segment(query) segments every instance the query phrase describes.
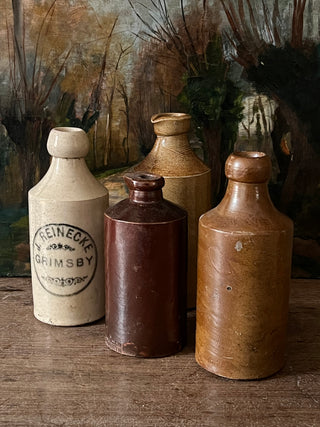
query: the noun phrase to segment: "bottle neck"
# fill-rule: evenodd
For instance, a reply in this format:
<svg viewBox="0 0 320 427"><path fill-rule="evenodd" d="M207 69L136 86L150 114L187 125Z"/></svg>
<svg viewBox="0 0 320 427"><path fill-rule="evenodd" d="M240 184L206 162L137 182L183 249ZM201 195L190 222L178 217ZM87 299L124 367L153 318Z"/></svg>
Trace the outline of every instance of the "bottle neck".
<svg viewBox="0 0 320 427"><path fill-rule="evenodd" d="M162 200L163 200L162 190L161 189L152 191L145 191L130 189L129 192L129 198L131 202L138 203L151 203L158 202Z"/></svg>
<svg viewBox="0 0 320 427"><path fill-rule="evenodd" d="M275 209L270 198L268 188L267 182L259 183L247 183L229 180L226 193L219 206L219 211L226 211L235 212L250 211L251 209L267 211Z"/></svg>
<svg viewBox="0 0 320 427"><path fill-rule="evenodd" d="M87 169L87 165L85 159L83 158L68 158L52 157L50 167L55 169L58 171L69 170L73 168L81 168L83 167Z"/></svg>
<svg viewBox="0 0 320 427"><path fill-rule="evenodd" d="M47 173L48 177L54 176L59 178L61 180L66 180L74 179L72 180L78 179L79 175L86 178L90 181L93 177L87 166L86 162L84 158L65 158L51 157L51 163L49 169Z"/></svg>

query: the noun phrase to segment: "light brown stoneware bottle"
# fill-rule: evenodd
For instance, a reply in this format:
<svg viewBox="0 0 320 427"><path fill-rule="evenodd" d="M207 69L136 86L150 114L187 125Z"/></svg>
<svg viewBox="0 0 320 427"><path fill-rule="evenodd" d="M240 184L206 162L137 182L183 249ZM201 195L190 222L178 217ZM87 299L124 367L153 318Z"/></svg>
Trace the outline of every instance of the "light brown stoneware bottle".
<svg viewBox="0 0 320 427"><path fill-rule="evenodd" d="M89 150L89 142L86 134L82 129L62 127L53 129L49 135L47 147L52 159L48 172L38 184L29 191L29 219L32 286L35 317L45 323L64 326L79 325L94 321L104 316L104 294L103 215L108 203L108 191L93 176L88 169L84 158Z"/></svg>
<svg viewBox="0 0 320 427"><path fill-rule="evenodd" d="M210 169L195 155L191 148L188 138L191 116L183 113L163 113L152 116L151 120L154 125L154 131L157 136L155 143L151 151L143 161L134 168L135 171L144 171L155 174L162 175L165 179L165 185L163 189L163 194L164 198L184 208L188 213L188 277L187 304L188 308L195 307L196 299L197 252L198 232L198 221L200 216L211 208L211 195L210 191L211 173Z"/></svg>
<svg viewBox="0 0 320 427"><path fill-rule="evenodd" d="M124 178L129 190L129 198L122 201L107 210L105 214L105 249L106 271L106 343L113 350L123 354L142 357L158 357L165 356L181 351L185 338L186 316L186 262L187 240L187 213L179 207L163 199L162 190L164 179L158 175L142 173L127 173Z"/></svg>
<svg viewBox="0 0 320 427"><path fill-rule="evenodd" d="M267 185L271 171L271 163L269 157L261 152L237 152L228 157L225 168L226 175L229 180L225 196L219 205L201 217L199 223L197 318L196 329L196 360L204 368L220 376L235 379L256 379L266 377L278 371L284 365L286 341L293 230L293 225L291 220L276 210L269 197Z"/></svg>

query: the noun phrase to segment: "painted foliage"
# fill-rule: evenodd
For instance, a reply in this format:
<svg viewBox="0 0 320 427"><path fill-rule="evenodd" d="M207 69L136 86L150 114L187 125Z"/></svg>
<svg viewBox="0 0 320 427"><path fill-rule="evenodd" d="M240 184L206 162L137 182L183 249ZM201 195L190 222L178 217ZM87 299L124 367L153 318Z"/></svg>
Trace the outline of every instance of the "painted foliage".
<svg viewBox="0 0 320 427"><path fill-rule="evenodd" d="M319 275L319 155L320 97L319 0L198 0L120 0L116 2L100 0L5 0L0 7L0 45L2 54L0 61L0 200L1 274L29 274L27 234L27 192L45 173L50 163L45 144L50 129L56 126L79 126L89 133L91 147L88 163L92 171L101 174L136 162L149 152L154 142L150 118L153 113L168 111L185 111L192 115L194 126L190 140L213 170L212 184L215 204L222 198L225 188L223 166L228 154L235 149L252 149L267 151L273 159L273 172L270 190L276 206L295 220L295 274Z"/></svg>

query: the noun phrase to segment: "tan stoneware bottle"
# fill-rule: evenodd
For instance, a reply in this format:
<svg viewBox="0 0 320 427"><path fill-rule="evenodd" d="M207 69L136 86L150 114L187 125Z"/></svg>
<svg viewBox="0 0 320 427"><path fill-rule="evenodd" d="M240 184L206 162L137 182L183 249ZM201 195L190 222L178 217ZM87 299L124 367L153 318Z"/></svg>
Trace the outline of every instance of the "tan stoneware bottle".
<svg viewBox="0 0 320 427"><path fill-rule="evenodd" d="M291 220L276 210L270 199L267 186L271 171L270 157L261 152L239 152L230 155L226 162L225 171L229 180L225 196L219 205L201 217L199 223L197 318L196 327L196 360L204 368L220 376L235 379L256 379L269 376L281 369L285 361L286 335L287 325L293 232L293 225Z"/></svg>
<svg viewBox="0 0 320 427"><path fill-rule="evenodd" d="M186 315L186 271L187 231L187 213L179 207L163 199L162 190L164 183L163 177L157 175L144 173L127 173L124 178L129 190L129 198L122 201L107 210L105 214L106 304L106 345L113 350L126 355L142 357L156 357L167 356L181 350L185 339Z"/></svg>
<svg viewBox="0 0 320 427"><path fill-rule="evenodd" d="M154 126L154 131L157 136L155 143L151 151L143 161L135 167L134 171L147 171L151 173L162 175L165 179L165 185L163 191L164 198L184 208L188 213L188 279L187 302L188 309L195 307L196 301L197 253L198 229L198 221L200 216L211 208L211 171L194 153L191 148L188 138L191 116L183 113L164 113L151 116L151 120Z"/></svg>
<svg viewBox="0 0 320 427"><path fill-rule="evenodd" d="M104 291L103 216L108 203L108 191L93 176L88 169L84 158L89 150L89 142L86 134L82 129L76 128L62 127L53 129L48 136L47 148L52 158L49 170L39 183L29 191L29 220L32 286L35 317L45 323L64 326L79 325L94 321L104 316Z"/></svg>

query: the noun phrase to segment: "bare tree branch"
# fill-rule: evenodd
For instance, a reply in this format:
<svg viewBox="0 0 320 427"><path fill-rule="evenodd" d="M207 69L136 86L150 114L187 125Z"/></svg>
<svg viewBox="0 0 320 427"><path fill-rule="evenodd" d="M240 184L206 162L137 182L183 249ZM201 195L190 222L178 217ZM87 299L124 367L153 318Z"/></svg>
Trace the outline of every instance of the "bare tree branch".
<svg viewBox="0 0 320 427"><path fill-rule="evenodd" d="M49 15L50 14L52 18L52 16L54 12L54 8L57 0L53 0L52 4L51 5L47 11L43 19L42 20L38 34L36 42L35 49L33 64L32 77L32 83L31 87L34 88L35 86L35 79L36 67L40 42L40 38L42 34L42 31ZM40 60L39 71L38 73L40 76L41 59Z"/></svg>
<svg viewBox="0 0 320 427"><path fill-rule="evenodd" d="M69 57L72 50L72 48L70 48L65 57L59 69L56 73L55 77L53 78L51 83L45 95L40 99L39 100L39 105L42 107L50 95L53 88L56 83L58 78L59 78L61 72L64 67L66 62Z"/></svg>
<svg viewBox="0 0 320 427"><path fill-rule="evenodd" d="M279 34L277 22L280 18L279 7L278 0L274 0L274 4L272 18L273 31L275 43L275 44L278 48L281 44L281 41L280 34Z"/></svg>
<svg viewBox="0 0 320 427"><path fill-rule="evenodd" d="M293 47L298 48L302 46L303 40L303 33L304 17L304 13L306 4L306 0L294 0L294 8L292 20L292 34L291 43Z"/></svg>

